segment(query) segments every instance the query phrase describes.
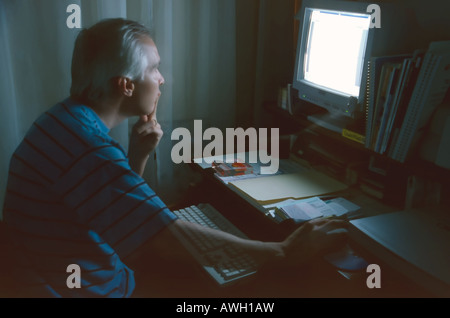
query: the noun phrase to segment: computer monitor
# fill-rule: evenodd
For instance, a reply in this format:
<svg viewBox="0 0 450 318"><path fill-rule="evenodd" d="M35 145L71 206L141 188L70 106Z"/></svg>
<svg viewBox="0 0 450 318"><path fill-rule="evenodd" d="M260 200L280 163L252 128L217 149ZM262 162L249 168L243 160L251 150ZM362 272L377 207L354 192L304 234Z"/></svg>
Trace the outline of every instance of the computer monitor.
<svg viewBox="0 0 450 318"><path fill-rule="evenodd" d="M352 117L357 106L364 97L364 91L365 65L370 54L370 48L373 35L370 31L371 15L367 11L367 4L355 2L327 1L312 1L304 0L301 10L297 16L300 20L301 26L300 28L293 87L299 91L298 98L313 103L326 109L332 113Z"/></svg>
<svg viewBox="0 0 450 318"><path fill-rule="evenodd" d="M362 110L366 87L367 61L374 54L387 54L401 51L403 42L402 32L404 32L402 18L405 14L397 12L393 8L377 5L380 10L377 16L372 16L374 11L368 2L325 0L303 0L301 9L295 18L300 20L294 76L292 87L298 91L298 98L324 108L335 117L354 118L358 110ZM380 18L378 22L373 18Z"/></svg>

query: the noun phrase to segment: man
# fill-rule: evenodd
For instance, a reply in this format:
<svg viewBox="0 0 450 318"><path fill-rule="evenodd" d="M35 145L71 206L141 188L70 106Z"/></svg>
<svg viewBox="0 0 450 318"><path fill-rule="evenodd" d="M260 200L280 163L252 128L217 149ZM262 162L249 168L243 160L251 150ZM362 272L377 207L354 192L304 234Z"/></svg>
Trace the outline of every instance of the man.
<svg viewBox="0 0 450 318"><path fill-rule="evenodd" d="M148 31L138 23L121 19L108 19L100 22L89 29L81 31L76 41L73 57L71 97L56 105L36 120L12 157L4 208L4 218L10 230L18 260L18 286L22 286L22 295L37 297L51 296L60 297L130 297L136 285L133 271L123 261L137 255L151 255L162 249L175 251L182 248L173 233L186 228L204 233L231 244L235 244L251 253L260 264L273 259L305 260L339 241L340 235L326 235L327 231L345 225L336 221L311 222L298 229L283 242L263 242L241 239L226 233L209 229L177 219L141 177L149 155L159 143L163 133L156 117L157 105L164 79L158 68L160 61L158 51ZM140 116L131 134L128 154L108 134L109 130L130 116ZM81 272L81 288L69 288L67 282L69 274L65 271L70 264L79 265Z"/></svg>

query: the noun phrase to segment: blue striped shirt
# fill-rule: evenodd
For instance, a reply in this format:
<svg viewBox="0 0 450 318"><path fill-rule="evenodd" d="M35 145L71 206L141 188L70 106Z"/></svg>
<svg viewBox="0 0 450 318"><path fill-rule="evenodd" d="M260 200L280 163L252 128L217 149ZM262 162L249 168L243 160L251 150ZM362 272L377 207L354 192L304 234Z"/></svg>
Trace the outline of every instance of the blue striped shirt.
<svg viewBox="0 0 450 318"><path fill-rule="evenodd" d="M127 297L132 294L135 284L133 271L121 261L128 256L176 218L144 180L130 168L126 153L121 146L108 135L109 130L94 111L88 107L68 99L56 105L36 120L11 158L4 209L4 219L9 226L18 260L20 283L31 296L80 297ZM76 264L80 267L81 288L68 288L66 281L71 274L65 271L70 264Z"/></svg>

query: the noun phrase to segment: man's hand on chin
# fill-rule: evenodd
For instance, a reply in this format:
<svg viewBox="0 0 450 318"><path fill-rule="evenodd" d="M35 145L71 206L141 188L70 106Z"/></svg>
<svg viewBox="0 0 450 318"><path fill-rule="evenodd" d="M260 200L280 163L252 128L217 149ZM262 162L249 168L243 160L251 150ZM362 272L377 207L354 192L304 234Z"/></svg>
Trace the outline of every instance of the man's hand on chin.
<svg viewBox="0 0 450 318"><path fill-rule="evenodd" d="M128 155L131 168L137 173L142 176L150 153L157 147L163 135L161 127L156 118L156 107L152 114L140 116L138 122L133 127L130 139Z"/></svg>

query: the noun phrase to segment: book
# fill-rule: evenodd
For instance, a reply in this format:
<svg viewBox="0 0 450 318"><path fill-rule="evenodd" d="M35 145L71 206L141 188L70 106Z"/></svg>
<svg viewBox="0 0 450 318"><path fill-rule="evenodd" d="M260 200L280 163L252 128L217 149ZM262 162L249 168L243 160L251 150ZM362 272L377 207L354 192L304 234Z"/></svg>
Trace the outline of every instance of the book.
<svg viewBox="0 0 450 318"><path fill-rule="evenodd" d="M381 89L385 89L384 85L387 83L385 76L387 75L383 67L386 63L399 62L408 57L408 55L400 54L402 55L371 57L368 62L366 97L366 129L365 148L372 148L373 141L374 125L375 119L377 112L378 101L381 93Z"/></svg>
<svg viewBox="0 0 450 318"><path fill-rule="evenodd" d="M397 115L397 114L402 97L405 91L405 87L408 80L408 77L411 73L411 68L412 58L406 58L403 62L401 68L398 80L397 88L396 88L389 116L388 117L384 134L383 138L381 142L381 146L380 153L383 154L386 152L391 135L393 124Z"/></svg>
<svg viewBox="0 0 450 318"><path fill-rule="evenodd" d="M388 141L387 150L388 156L392 158L393 150L397 141L400 129L404 119L408 105L418 77L425 53L425 50L419 49L414 51L411 61L410 67L407 75L405 79L405 86L399 102L396 115L392 122L391 133Z"/></svg>
<svg viewBox="0 0 450 318"><path fill-rule="evenodd" d="M423 134L426 125L435 109L442 101L450 85L450 69L448 66L450 63L450 41L440 41L431 43L426 53L410 100L405 115L404 119L391 155L392 158L400 162L404 162L409 154L414 148L414 146Z"/></svg>
<svg viewBox="0 0 450 318"><path fill-rule="evenodd" d="M387 100L389 91L389 87L391 82L392 73L393 69L391 64L387 63L382 66L381 75L379 82L379 87L377 92L377 96L374 104L372 124L371 141L369 147L371 150L375 150L376 146L377 136L378 136L381 123L381 119L384 112L384 106Z"/></svg>
<svg viewBox="0 0 450 318"><path fill-rule="evenodd" d="M384 102L381 106L380 113L383 113L379 119L379 125L377 128L378 132L376 136L376 140L374 149L377 153L381 153L381 148L382 142L385 136L387 123L391 114L394 101L394 97L396 89L398 84L398 80L400 69L400 63L389 63L387 65L389 74L389 78L384 98Z"/></svg>

